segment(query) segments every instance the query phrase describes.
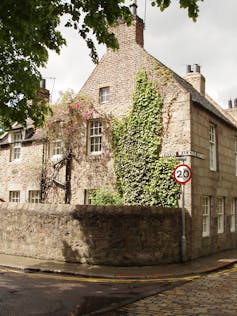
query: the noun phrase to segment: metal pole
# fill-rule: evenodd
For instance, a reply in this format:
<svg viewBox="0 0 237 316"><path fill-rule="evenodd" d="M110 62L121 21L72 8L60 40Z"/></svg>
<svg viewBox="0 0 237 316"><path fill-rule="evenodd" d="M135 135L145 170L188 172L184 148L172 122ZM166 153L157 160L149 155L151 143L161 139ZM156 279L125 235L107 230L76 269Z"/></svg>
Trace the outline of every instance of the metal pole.
<svg viewBox="0 0 237 316"><path fill-rule="evenodd" d="M181 245L182 257L182 261L185 262L186 260L186 235L185 218L185 186L186 185L182 184L182 232Z"/></svg>

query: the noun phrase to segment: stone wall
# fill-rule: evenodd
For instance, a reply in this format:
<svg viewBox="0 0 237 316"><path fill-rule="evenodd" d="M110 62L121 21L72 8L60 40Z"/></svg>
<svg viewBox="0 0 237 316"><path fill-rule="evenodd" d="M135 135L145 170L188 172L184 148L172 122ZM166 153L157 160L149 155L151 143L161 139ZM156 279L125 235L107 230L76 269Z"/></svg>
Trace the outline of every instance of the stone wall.
<svg viewBox="0 0 237 316"><path fill-rule="evenodd" d="M21 152L21 158L17 160L10 161L10 144L0 148L0 166L1 164L0 173L1 184L0 187L0 198L4 199L5 201L9 201L9 191L20 191L20 202L27 202L29 197L29 190L40 190L40 186L42 171L42 166L43 146L42 142L28 142L22 143Z"/></svg>
<svg viewBox="0 0 237 316"><path fill-rule="evenodd" d="M236 129L229 126L200 108L198 105L193 105L192 110L192 151L197 152L202 154L202 159L196 157L192 157L191 165L193 173L191 182L192 186L192 238L193 242L192 249L192 256L193 258L227 249L236 248L237 244L237 217L236 220L235 231L231 231L230 223L231 211L233 208L233 202L237 201L237 189L236 184L237 178L235 172L235 149ZM209 127L211 123L216 128L216 139L217 149L216 153L217 161L217 171L210 171L209 144ZM210 235L202 238L202 204L201 200L204 195L210 197ZM217 212L217 198L220 197L224 199L224 233L218 233Z"/></svg>
<svg viewBox="0 0 237 316"><path fill-rule="evenodd" d="M58 205L15 203L0 203L0 253L31 257L49 260L56 260L92 264L115 265L149 265L176 262L180 261L181 219L181 209L168 209L151 207L129 206L118 207L112 206L103 207L87 206Z"/></svg>

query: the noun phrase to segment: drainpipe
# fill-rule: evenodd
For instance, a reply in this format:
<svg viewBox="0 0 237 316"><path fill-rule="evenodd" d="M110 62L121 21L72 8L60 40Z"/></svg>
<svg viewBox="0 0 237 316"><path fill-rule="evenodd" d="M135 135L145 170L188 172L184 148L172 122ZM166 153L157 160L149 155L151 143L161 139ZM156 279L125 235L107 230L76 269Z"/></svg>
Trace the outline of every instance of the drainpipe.
<svg viewBox="0 0 237 316"><path fill-rule="evenodd" d="M44 138L43 143L42 159L42 163L41 178L41 186L40 199L40 203L43 203L45 199L45 165L44 167L45 161L45 145L46 141Z"/></svg>

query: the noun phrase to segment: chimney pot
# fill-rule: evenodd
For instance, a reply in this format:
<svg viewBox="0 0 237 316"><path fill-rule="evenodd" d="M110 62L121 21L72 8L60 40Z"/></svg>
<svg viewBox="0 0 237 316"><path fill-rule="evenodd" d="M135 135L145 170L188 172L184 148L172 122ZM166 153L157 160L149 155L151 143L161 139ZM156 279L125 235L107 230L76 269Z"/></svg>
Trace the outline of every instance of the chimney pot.
<svg viewBox="0 0 237 316"><path fill-rule="evenodd" d="M237 108L237 98L235 98L234 101L234 107Z"/></svg>
<svg viewBox="0 0 237 316"><path fill-rule="evenodd" d="M194 64L193 67L194 72L196 72L200 73L200 65L196 64Z"/></svg>
<svg viewBox="0 0 237 316"><path fill-rule="evenodd" d="M186 72L187 74L191 72L192 72L191 67L191 65L186 65Z"/></svg>
<svg viewBox="0 0 237 316"><path fill-rule="evenodd" d="M40 88L45 89L46 89L46 79L42 79L40 82Z"/></svg>
<svg viewBox="0 0 237 316"><path fill-rule="evenodd" d="M135 0L133 0L130 5L131 10L133 15L136 16L137 14L137 1Z"/></svg>
<svg viewBox="0 0 237 316"><path fill-rule="evenodd" d="M231 109L232 107L232 102L231 98L228 102L228 108Z"/></svg>

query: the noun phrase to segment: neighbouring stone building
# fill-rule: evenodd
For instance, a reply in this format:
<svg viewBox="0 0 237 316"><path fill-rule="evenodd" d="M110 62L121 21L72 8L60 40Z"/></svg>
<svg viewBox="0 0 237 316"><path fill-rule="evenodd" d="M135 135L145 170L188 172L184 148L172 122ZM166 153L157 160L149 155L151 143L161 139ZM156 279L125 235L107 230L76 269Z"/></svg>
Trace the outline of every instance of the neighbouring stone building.
<svg viewBox="0 0 237 316"><path fill-rule="evenodd" d="M205 92L205 79L201 73L199 65L187 66L186 77L182 78L149 54L144 48L143 30L144 26L143 21L135 15L132 26L128 27L121 21L113 30L118 39L120 47L118 51L108 50L102 58L80 91L91 98L97 109L117 117L127 114L131 108L136 74L140 70L145 69L149 78L155 85L163 101L163 125L162 156L172 156L185 159L185 163L192 167L192 180L185 185L185 207L191 220L190 232L188 239L189 254L192 258L226 249L235 248L237 244L236 216L237 210L237 123L235 119L235 107L225 111L215 103ZM45 159L57 159L60 155L60 140L55 140L50 150L46 149L44 131L40 130L34 131L30 124L24 129L16 124L11 131L6 132L0 139L0 148L1 178L0 197L6 201L17 202L39 202L41 198L42 180L42 166ZM71 204L88 204L88 192L95 189L114 186L115 178L113 171L113 154L103 151L104 144L109 142L107 135L103 134L103 122L95 118L89 122L85 129L84 138L81 143L82 153L80 160L72 161L71 188ZM59 201L52 198L52 202L64 203L64 194L65 188L62 184ZM60 182L64 181L66 173L62 170Z"/></svg>

